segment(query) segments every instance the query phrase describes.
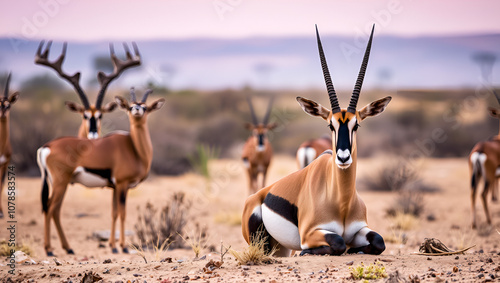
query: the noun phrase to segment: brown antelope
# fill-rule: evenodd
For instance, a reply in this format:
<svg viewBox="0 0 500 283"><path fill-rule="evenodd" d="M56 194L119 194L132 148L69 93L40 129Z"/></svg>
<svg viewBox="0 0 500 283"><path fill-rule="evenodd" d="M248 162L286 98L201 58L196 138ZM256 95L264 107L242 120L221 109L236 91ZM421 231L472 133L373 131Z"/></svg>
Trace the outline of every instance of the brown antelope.
<svg viewBox="0 0 500 283"><path fill-rule="evenodd" d="M257 118L250 98L247 99L249 106L253 123L246 123L245 127L253 133L247 140L243 148L242 159L247 170L249 181L249 195L255 193L259 189L265 186L267 171L270 164L273 153L272 147L267 137L267 132L278 126L274 123L268 124L273 101L273 99L270 100L262 123L259 123ZM258 188L258 178L259 174L262 174L262 186Z"/></svg>
<svg viewBox="0 0 500 283"><path fill-rule="evenodd" d="M498 195L499 191L498 186L498 177L500 177L500 140L498 135L493 138L494 139L477 143L472 149L468 160L471 179L471 199L472 221L472 228L477 228L475 203L478 183L483 178L484 187L481 196L482 203L486 217L488 225L491 225L491 219L488 207L488 202L487 197L490 189L492 193L492 200L497 203L498 199ZM496 118L500 118L500 110L490 107L489 106L488 111L491 116ZM495 96L500 104L500 97L494 91Z"/></svg>
<svg viewBox="0 0 500 283"><path fill-rule="evenodd" d="M299 169L306 167L308 165L322 153L327 150L332 150L332 141L330 136L326 135L316 139L311 139L302 143L299 147L296 154L296 158Z"/></svg>
<svg viewBox="0 0 500 283"><path fill-rule="evenodd" d="M302 250L301 254L318 254L341 255L347 250L348 253L358 253L381 254L385 249L384 239L377 233L368 228L365 205L357 193L355 183L356 175L357 153L356 133L360 122L369 117L378 115L384 110L392 98L386 97L373 102L361 109L356 110L358 100L369 57L373 33L373 28L369 39L359 74L348 108L341 109L332 83L318 32L316 28L317 41L321 63L332 109L327 109L314 101L300 97L296 99L307 114L324 119L328 124L332 132L332 147L335 152L326 151L305 168L287 176L247 198L244 208L242 222L242 233L248 244L262 228L267 237L267 246L277 246L279 256L290 256L290 250Z"/></svg>
<svg viewBox="0 0 500 283"><path fill-rule="evenodd" d="M6 82L5 86L4 95L0 101L0 106L1 110L0 117L0 175L0 218L3 218L3 213L1 201L2 191L5 182L7 170L11 159L12 150L9 136L10 134L9 121L10 111L11 105L17 101L19 95L18 91L9 96L9 85L11 77L11 73L9 73Z"/></svg>
<svg viewBox="0 0 500 283"><path fill-rule="evenodd" d="M63 198L69 183L79 183L87 187L108 187L113 189L111 234L109 243L114 254L118 252L115 246L115 230L117 217L120 216L120 234L119 243L124 253L128 252L125 243L124 229L126 212L125 204L128 190L135 187L147 177L153 157L153 151L149 131L146 123L148 114L153 111L160 109L164 103L164 99L160 99L147 106L146 99L152 91L148 90L143 96L141 102L137 102L133 88L131 94L131 103L121 97L116 97L117 104L128 113L130 124L130 133L114 133L98 139L90 139L75 137L65 137L53 140L37 150L38 162L42 175L42 205L45 216L44 244L47 255L52 257L53 253L50 241L50 220L54 220L63 248L69 254L73 254L62 229L60 218L60 214ZM52 193L49 198L49 187Z"/></svg>
<svg viewBox="0 0 500 283"><path fill-rule="evenodd" d="M50 47L53 41L49 41L44 51L42 52L44 41L41 41L35 56L35 63L41 65L51 68L57 72L59 76L67 81L73 86L79 97L83 105L72 102L66 102L67 108L71 111L76 112L81 114L83 119L78 133L78 137L93 139L100 137L101 125L101 121L103 113L107 113L113 111L117 106L115 102L110 102L103 107L101 106L108 86L114 79L118 78L125 69L141 65L141 59L136 43L132 43L135 55L133 58L126 43L123 44L127 58L124 62L115 55L114 49L112 44L110 44L110 53L111 59L114 69L113 73L106 76L103 72L99 72L97 77L101 87L98 93L96 100L95 105L90 105L87 96L81 87L79 82L80 78L80 71L71 76L62 71L62 65L66 56L67 42L63 44L62 52L58 59L52 62L48 61Z"/></svg>

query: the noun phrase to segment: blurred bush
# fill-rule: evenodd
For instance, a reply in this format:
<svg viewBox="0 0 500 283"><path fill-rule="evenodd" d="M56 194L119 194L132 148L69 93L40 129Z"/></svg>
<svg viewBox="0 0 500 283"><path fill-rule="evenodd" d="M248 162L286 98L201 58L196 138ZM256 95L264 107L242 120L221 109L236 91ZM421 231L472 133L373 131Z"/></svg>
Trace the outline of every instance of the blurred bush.
<svg viewBox="0 0 500 283"><path fill-rule="evenodd" d="M158 88L148 101L163 97L167 100L163 109L150 115L148 120L154 151L152 173L177 175L192 169L188 157L195 152L197 143L219 148L221 158L239 158L238 150L250 134L244 127L244 122L252 122L245 96L252 96L257 116L262 120L270 95L276 98L270 120L279 126L269 133L269 139L276 153L295 155L298 145L307 139L319 137L330 132L325 121L305 114L296 102L295 97L301 96L313 99L329 108L328 96L324 90L292 91L257 91L247 87L239 90L201 91L194 90L170 91ZM409 91L392 92L393 100L382 115L362 121L358 136L358 156L367 157L379 154L403 156L440 157L467 156L474 144L498 133L498 120L487 116L486 105L499 106L493 97L473 100L475 94L473 90L450 91ZM67 110L64 105L65 100L79 102L77 96L68 86L59 84L50 77L33 77L22 84L21 97L11 109L11 139L14 153L13 162L21 175L39 175L36 163L36 149L56 137L76 135L81 121L80 116ZM118 130L129 130L128 118L121 109L103 116L103 134ZM376 91L365 91L360 99L359 108L376 99L386 96L388 92ZM110 102L116 94L129 98L127 89L108 93L103 103ZM346 106L348 97L338 94L341 105ZM92 102L95 98L95 91L87 91ZM437 128L440 134L438 140L433 140Z"/></svg>

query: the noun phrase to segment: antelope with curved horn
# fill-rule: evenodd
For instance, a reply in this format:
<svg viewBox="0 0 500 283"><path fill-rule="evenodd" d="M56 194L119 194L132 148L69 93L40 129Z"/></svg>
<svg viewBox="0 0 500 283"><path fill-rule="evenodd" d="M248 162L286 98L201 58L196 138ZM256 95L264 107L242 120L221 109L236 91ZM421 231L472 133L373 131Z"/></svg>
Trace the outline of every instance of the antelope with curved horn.
<svg viewBox="0 0 500 283"><path fill-rule="evenodd" d="M270 100L262 123L259 123L251 101L249 97L246 98L249 106L252 119L252 123L248 123L244 126L249 130L253 133L247 140L243 148L242 159L247 170L249 181L249 195L255 193L259 189L265 186L267 171L270 164L273 153L272 147L267 137L267 132L278 126L274 123L268 124L274 97ZM262 186L258 188L258 178L259 174L262 174Z"/></svg>
<svg viewBox="0 0 500 283"><path fill-rule="evenodd" d="M60 214L63 199L69 183L79 183L87 187L107 187L113 189L111 234L109 242L114 254L118 252L115 245L115 237L116 219L120 216L120 234L119 243L124 253L128 252L125 243L124 229L126 213L126 201L128 189L135 187L146 178L149 172L153 156L153 151L149 131L146 123L148 114L161 108L165 100L159 99L148 106L145 101L152 90L147 91L139 103L136 99L135 94L132 87L130 104L126 99L116 96L116 103L128 113L130 124L130 133L114 133L98 139L90 139L75 137L65 137L53 140L38 149L38 162L42 175L42 207L45 214L44 245L47 255L52 257L53 253L50 241L50 220L54 220L63 249L69 254L73 254L62 229ZM53 192L49 198L49 189Z"/></svg>
<svg viewBox="0 0 500 283"><path fill-rule="evenodd" d="M64 42L61 55L55 61L51 62L48 59L52 41L48 41L45 51L41 52L45 41L41 41L35 56L35 63L49 67L56 71L59 76L69 82L73 87L77 93L83 105L72 102L66 102L67 108L71 111L76 112L81 114L83 119L78 133L78 137L94 139L100 137L102 114L112 112L118 105L114 102L110 102L103 107L102 104L107 88L112 81L120 76L122 72L128 68L138 66L142 63L136 43L132 43L135 55L132 56L128 47L124 42L123 45L127 59L124 61L119 59L115 54L113 45L110 43L110 56L114 69L112 74L106 75L102 72L98 72L98 79L100 87L96 100L95 105L90 104L87 96L81 87L79 82L80 78L80 71L71 76L62 71L62 65L66 56L67 44L68 43Z"/></svg>
<svg viewBox="0 0 500 283"><path fill-rule="evenodd" d="M311 139L302 143L299 147L296 154L296 158L299 169L306 167L308 165L322 153L327 150L332 150L332 141L330 135L326 135L316 139Z"/></svg>
<svg viewBox="0 0 500 283"><path fill-rule="evenodd" d="M10 109L12 105L16 102L19 96L19 92L16 92L9 96L9 87L11 76L10 72L7 77L4 91L4 95L0 101L0 168L0 218L3 218L3 213L1 201L2 191L5 182L7 171L11 158L12 150L10 140L10 129L9 125L10 115Z"/></svg>
<svg viewBox="0 0 500 283"><path fill-rule="evenodd" d="M487 198L491 189L492 194L492 201L497 202L499 190L498 185L498 177L500 177L500 129L499 134L490 140L477 143L472 149L468 159L471 182L471 199L472 227L473 229L477 228L475 201L476 201L477 187L480 180L483 179L483 190L481 194L481 199L488 225L491 225L491 218L488 207L488 202ZM500 110L492 107L488 107L488 111L491 116L500 119ZM497 100L500 105L500 98L497 93L493 91Z"/></svg>
<svg viewBox="0 0 500 283"><path fill-rule="evenodd" d="M356 178L357 152L356 135L360 122L369 117L378 115L384 110L392 98L388 97L377 100L358 110L356 109L369 57L373 34L373 28L369 39L357 81L347 109L341 109L332 83L317 28L316 33L320 59L332 109L330 110L309 99L297 97L298 102L307 114L324 119L328 124L332 132L332 146L334 152L328 150L306 167L285 177L273 184L248 197L245 203L242 220L242 233L248 244L262 228L267 237L267 246L278 246L278 256L290 256L290 250L302 250L301 254L318 254L341 255L347 250L348 253L356 253L381 254L385 249L384 240L379 234L368 228L365 205L357 193L355 184Z"/></svg>

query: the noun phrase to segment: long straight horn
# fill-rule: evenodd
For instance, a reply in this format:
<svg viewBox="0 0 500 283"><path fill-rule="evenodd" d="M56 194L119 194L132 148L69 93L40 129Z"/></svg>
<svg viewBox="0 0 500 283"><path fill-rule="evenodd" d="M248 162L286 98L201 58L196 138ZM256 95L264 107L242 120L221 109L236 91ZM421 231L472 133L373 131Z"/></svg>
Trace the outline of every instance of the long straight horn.
<svg viewBox="0 0 500 283"><path fill-rule="evenodd" d="M329 96L332 109L332 113L335 113L340 112L340 108L335 90L331 79L326 60L323 50L318 30L317 26L316 24L316 29L317 41L320 59L324 76L324 78L327 88L328 94Z"/></svg>
<svg viewBox="0 0 500 283"><path fill-rule="evenodd" d="M348 112L355 113L356 111L358 101L365 74L369 58L371 47L374 30L375 25L373 25L370 37L366 47L365 54L363 60L353 92L351 99L351 100L347 109Z"/></svg>
<svg viewBox="0 0 500 283"><path fill-rule="evenodd" d="M131 102L137 102L135 91L135 89L136 88L132 87L131 86L130 91Z"/></svg>
<svg viewBox="0 0 500 283"><path fill-rule="evenodd" d="M264 126L266 126L268 124L271 111L274 100L274 96L272 96L269 101L268 105L263 121Z"/></svg>
<svg viewBox="0 0 500 283"><path fill-rule="evenodd" d="M8 74L5 86L4 95L5 98L8 98L9 91L9 87L11 76L11 72L8 73L10 74Z"/></svg>
<svg viewBox="0 0 500 283"><path fill-rule="evenodd" d="M143 95L141 101L141 103L145 103L148 97L153 91L152 89L148 89Z"/></svg>
<svg viewBox="0 0 500 283"><path fill-rule="evenodd" d="M250 110L252 121L253 125L256 126L258 125L258 120L255 114L254 110L250 97L247 96L247 100Z"/></svg>
<svg viewBox="0 0 500 283"><path fill-rule="evenodd" d="M494 90L492 90L499 104L500 104L500 97L498 93L493 89Z"/></svg>

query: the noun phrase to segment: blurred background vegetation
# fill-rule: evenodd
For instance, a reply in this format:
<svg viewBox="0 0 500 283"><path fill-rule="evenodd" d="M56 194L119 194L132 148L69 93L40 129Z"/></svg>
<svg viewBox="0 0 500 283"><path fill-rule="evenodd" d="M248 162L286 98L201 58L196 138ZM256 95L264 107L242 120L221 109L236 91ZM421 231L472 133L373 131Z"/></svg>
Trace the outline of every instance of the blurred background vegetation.
<svg viewBox="0 0 500 283"><path fill-rule="evenodd" d="M279 91L259 90L250 88L209 91L189 90L173 91L150 84L155 90L148 102L163 96L168 101L161 110L149 116L149 123L154 150L152 173L157 174L179 175L191 169L190 157L199 145L218 148L220 158L239 158L243 144L250 134L243 126L245 122L251 122L246 96L251 96L258 116L262 119L270 95L276 98L270 121L280 125L268 135L276 153L294 155L299 144L305 140L329 133L326 123L320 119L310 117L304 113L296 102L294 97L301 96L313 99L329 108L328 98L325 90L295 91L283 90ZM363 157L377 156L442 157L466 157L476 142L487 139L498 133L498 120L488 116L486 108L499 106L490 90L483 89L443 90L401 90L395 91L378 89L363 91L358 108L389 94L394 98L383 115L363 122L358 133L358 156ZM65 109L64 101L79 101L75 93L55 76L35 76L21 83L21 97L11 109L11 140L14 152L13 161L20 175L37 176L39 172L36 162L36 149L58 136L76 136L82 117ZM104 134L117 130L128 130L128 118L121 109L104 115L102 129ZM106 96L104 103L112 100L117 94L129 98L128 89L110 91ZM351 91L338 91L341 105L346 105ZM96 91L88 91L90 101L94 101ZM0 82L6 81L0 76Z"/></svg>

